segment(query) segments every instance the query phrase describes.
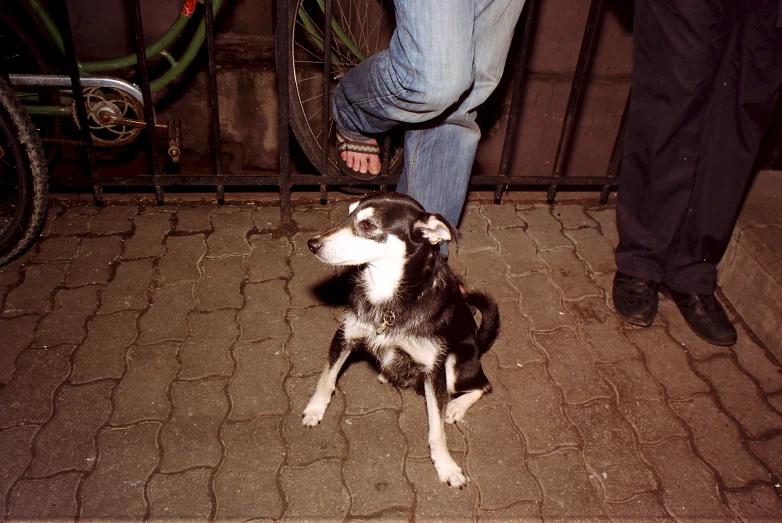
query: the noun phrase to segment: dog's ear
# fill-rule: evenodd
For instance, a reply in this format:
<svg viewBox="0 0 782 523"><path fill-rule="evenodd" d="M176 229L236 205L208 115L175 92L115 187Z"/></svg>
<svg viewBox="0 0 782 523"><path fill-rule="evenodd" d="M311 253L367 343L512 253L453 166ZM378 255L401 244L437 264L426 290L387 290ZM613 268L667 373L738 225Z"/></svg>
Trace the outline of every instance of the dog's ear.
<svg viewBox="0 0 782 523"><path fill-rule="evenodd" d="M354 202L349 205L349 214L352 214L353 212L357 207L360 202L360 200L355 202Z"/></svg>
<svg viewBox="0 0 782 523"><path fill-rule="evenodd" d="M424 214L415 221L412 228L413 238L420 241L426 241L433 245L437 245L442 243L451 241L458 242L459 233L444 217L439 214Z"/></svg>

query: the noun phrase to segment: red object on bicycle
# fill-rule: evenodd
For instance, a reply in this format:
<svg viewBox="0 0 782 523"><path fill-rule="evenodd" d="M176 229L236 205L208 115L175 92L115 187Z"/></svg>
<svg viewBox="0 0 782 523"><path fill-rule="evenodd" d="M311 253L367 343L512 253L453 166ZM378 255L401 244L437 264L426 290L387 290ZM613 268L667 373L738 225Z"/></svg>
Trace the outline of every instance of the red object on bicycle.
<svg viewBox="0 0 782 523"><path fill-rule="evenodd" d="M195 10L197 2L197 0L185 0L185 2L182 11L181 15L182 14L189 17L192 16Z"/></svg>

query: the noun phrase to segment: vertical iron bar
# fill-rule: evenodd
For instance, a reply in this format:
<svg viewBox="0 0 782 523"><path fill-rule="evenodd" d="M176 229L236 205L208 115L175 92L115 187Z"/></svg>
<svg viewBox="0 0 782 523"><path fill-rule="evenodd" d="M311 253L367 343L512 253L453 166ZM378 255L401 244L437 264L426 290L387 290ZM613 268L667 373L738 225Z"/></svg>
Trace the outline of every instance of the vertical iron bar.
<svg viewBox="0 0 782 523"><path fill-rule="evenodd" d="M88 177L91 178L96 174L92 139L88 123L84 96L81 85L78 59L75 48L69 12L67 6L67 1L61 3L64 22L62 29L66 60L71 79L74 100L77 116L84 145L84 154L86 158L85 170Z"/></svg>
<svg viewBox="0 0 782 523"><path fill-rule="evenodd" d="M324 41L324 45L322 98L323 102L322 113L323 116L321 136L322 158L323 171L321 174L327 177L329 170L328 143L329 133L330 97L330 68L332 32L331 28L332 6L332 0L325 0L324 15L325 19L323 33Z"/></svg>
<svg viewBox="0 0 782 523"><path fill-rule="evenodd" d="M147 149L149 165L153 177L159 174L155 150L156 150L155 118L146 59L146 50L140 6L140 0L130 0L131 20L133 28L134 43L138 64L139 79L144 103L144 116L147 134ZM157 204L163 204L163 187L156 184L155 189Z"/></svg>
<svg viewBox="0 0 782 523"><path fill-rule="evenodd" d="M221 140L219 114L219 106L216 71L214 33L213 4L213 0L204 0L204 6L205 12L204 17L207 49L209 84L209 114L211 126L210 138L215 172L218 177L222 175L222 165ZM224 203L224 186L221 184L217 184L217 197L220 204Z"/></svg>
<svg viewBox="0 0 782 523"><path fill-rule="evenodd" d="M621 161L623 149L623 144L627 127L629 113L630 97L629 91L625 105L612 152L606 175L609 178L616 179ZM602 187L600 198L600 203L605 204L607 201L611 186L611 184L607 184Z"/></svg>
<svg viewBox="0 0 782 523"><path fill-rule="evenodd" d="M603 8L603 0L592 0L583 37L566 112L556 155L553 176L561 176L569 149L574 130L575 117L578 111L585 87L585 78L594 53L594 49L598 34L598 27ZM552 203L557 186L556 183L549 185L547 200Z"/></svg>
<svg viewBox="0 0 782 523"><path fill-rule="evenodd" d="M524 78L526 65L532 38L539 0L530 0L527 5L527 12L523 31L524 31L521 49L516 66L514 85L511 104L509 111L505 137L498 174L507 177L518 130L517 122L520 115L521 100L524 88ZM504 184L496 186L494 198L496 203L500 203Z"/></svg>
<svg viewBox="0 0 782 523"><path fill-rule="evenodd" d="M278 141L280 204L281 226L284 231L291 231L291 181L290 177L289 124L289 93L288 88L290 68L288 50L293 49L289 40L291 18L289 14L289 0L276 0L277 10L276 33L276 71L278 82Z"/></svg>

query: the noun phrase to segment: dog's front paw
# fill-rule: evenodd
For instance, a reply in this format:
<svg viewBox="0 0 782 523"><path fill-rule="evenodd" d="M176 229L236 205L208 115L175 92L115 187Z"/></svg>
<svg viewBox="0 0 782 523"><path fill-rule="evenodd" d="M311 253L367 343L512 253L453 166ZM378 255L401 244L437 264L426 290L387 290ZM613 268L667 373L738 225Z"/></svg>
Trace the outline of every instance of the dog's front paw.
<svg viewBox="0 0 782 523"><path fill-rule="evenodd" d="M327 405L310 402L304 410L302 418L302 424L308 427L316 426L323 419Z"/></svg>
<svg viewBox="0 0 782 523"><path fill-rule="evenodd" d="M451 458L444 460L438 460L434 465L440 481L447 484L452 487L461 488L466 485L467 480L461 469Z"/></svg>
<svg viewBox="0 0 782 523"><path fill-rule="evenodd" d="M452 400L447 404L445 412L444 421L447 423L452 424L456 422L460 422L464 419L467 409L464 408L463 404L455 400Z"/></svg>

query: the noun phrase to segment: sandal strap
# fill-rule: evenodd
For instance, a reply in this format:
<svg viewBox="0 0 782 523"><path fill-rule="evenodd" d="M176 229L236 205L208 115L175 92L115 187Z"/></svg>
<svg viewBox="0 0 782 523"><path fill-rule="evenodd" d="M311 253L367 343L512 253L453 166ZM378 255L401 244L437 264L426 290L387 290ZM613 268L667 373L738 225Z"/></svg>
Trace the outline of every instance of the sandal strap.
<svg viewBox="0 0 782 523"><path fill-rule="evenodd" d="M339 152L343 152L347 151L380 156L381 151L379 145L357 142L349 140L339 141L337 148Z"/></svg>

